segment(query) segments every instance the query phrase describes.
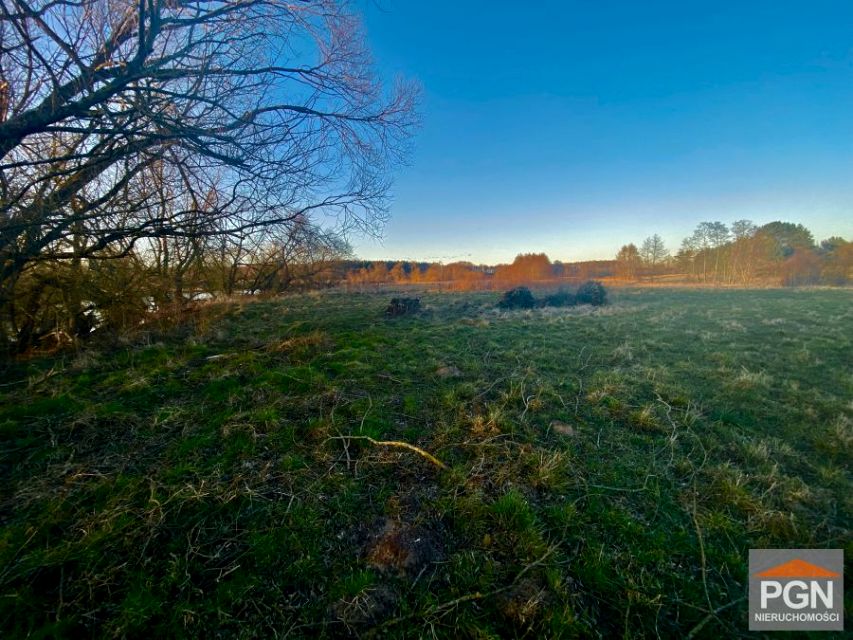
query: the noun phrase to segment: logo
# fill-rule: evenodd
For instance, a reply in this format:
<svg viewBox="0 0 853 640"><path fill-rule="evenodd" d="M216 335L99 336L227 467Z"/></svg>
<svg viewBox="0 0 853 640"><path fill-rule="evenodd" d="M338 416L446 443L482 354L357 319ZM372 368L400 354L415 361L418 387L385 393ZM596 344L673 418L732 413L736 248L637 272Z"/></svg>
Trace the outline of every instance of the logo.
<svg viewBox="0 0 853 640"><path fill-rule="evenodd" d="M749 630L843 630L843 602L844 598L843 575L844 558L842 549L819 550L813 549L750 549L749 554Z"/></svg>

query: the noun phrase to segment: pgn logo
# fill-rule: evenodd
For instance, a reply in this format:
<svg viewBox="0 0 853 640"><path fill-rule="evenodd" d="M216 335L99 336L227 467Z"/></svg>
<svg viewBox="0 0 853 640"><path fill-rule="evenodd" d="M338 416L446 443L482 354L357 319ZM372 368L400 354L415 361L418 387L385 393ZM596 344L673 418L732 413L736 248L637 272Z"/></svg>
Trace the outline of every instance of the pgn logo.
<svg viewBox="0 0 853 640"><path fill-rule="evenodd" d="M843 550L773 549L758 549L749 551L749 630L843 630L843 600L844 596L843 579Z"/></svg>

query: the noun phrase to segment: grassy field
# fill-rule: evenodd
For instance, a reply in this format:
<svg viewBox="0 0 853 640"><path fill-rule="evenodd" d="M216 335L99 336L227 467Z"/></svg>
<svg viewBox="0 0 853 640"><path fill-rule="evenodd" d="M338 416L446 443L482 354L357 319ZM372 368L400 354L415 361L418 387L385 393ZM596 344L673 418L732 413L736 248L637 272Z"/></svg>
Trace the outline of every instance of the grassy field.
<svg viewBox="0 0 853 640"><path fill-rule="evenodd" d="M290 637L733 637L746 635L747 549L767 547L842 547L853 558L850 530L853 507L853 292L837 290L683 291L617 290L607 307L498 312L495 293L426 295L423 314L385 320L386 294L324 294L224 307L189 335L151 336L130 344L19 363L5 372L0 389L0 628L3 636ZM382 441L408 442L426 454Z"/></svg>

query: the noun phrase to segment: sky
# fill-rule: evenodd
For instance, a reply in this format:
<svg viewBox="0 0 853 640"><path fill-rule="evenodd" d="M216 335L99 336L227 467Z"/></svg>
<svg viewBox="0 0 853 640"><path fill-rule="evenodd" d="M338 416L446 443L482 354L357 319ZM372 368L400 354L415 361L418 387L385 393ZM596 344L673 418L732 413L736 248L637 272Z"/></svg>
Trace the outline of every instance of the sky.
<svg viewBox="0 0 853 640"><path fill-rule="evenodd" d="M803 223L819 240L836 234L853 240L853 2L728 0L680 2L581 0L523 2L462 0L358 0L378 73L389 81L399 75L421 84L420 125L407 166L398 171L392 191L391 218L380 239L352 238L355 253L362 258L509 263L518 252L542 252L563 261L613 258L621 245L658 232L673 252L699 221L750 219L760 224L775 220Z"/></svg>

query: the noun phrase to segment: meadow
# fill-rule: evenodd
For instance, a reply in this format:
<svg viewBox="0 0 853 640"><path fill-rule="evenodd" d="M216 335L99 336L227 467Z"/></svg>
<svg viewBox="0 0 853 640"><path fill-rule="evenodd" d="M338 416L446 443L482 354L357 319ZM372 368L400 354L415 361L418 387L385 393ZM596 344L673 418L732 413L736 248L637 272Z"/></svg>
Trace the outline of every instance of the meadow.
<svg viewBox="0 0 853 640"><path fill-rule="evenodd" d="M6 368L0 383L0 627L3 637L551 637L746 637L747 549L782 547L844 548L851 559L853 498L853 293L849 290L716 290L624 289L611 292L608 306L499 311L496 293L424 293L421 314L390 319L382 315L391 294L324 293L210 307L191 330L149 333L64 354L22 360Z"/></svg>

